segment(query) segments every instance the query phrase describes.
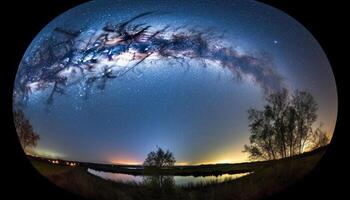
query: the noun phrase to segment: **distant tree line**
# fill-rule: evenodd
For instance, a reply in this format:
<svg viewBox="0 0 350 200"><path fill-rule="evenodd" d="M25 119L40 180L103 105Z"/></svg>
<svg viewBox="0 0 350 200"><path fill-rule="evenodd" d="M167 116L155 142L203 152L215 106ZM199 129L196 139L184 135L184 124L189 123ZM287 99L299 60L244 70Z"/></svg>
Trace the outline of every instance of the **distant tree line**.
<svg viewBox="0 0 350 200"><path fill-rule="evenodd" d="M313 125L317 119L317 115L318 105L313 96L309 92L296 90L293 95L290 95L286 89L284 89L278 92L270 94L266 99L267 103L262 110L251 108L248 111L249 126L251 134L250 137L250 144L244 146L244 152L249 153L249 158L252 160L267 160L283 158L303 153L306 148L314 149L328 144L329 140L325 132L319 127L314 130Z"/></svg>

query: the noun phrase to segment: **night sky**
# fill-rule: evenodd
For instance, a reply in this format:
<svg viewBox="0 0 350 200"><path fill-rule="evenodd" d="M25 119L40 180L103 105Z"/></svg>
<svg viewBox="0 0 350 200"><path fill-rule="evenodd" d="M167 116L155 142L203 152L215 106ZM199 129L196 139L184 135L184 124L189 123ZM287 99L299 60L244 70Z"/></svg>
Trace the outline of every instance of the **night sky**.
<svg viewBox="0 0 350 200"><path fill-rule="evenodd" d="M87 99L81 79L66 89L63 95L56 95L52 104L47 104L50 87L41 90L33 88L24 111L41 139L34 151L40 155L81 161L128 164L133 163L142 163L147 154L158 146L173 152L179 164L190 164L247 161L247 155L242 153L243 145L249 143L248 107L262 108L267 91L282 87L293 89L306 90L312 93L319 105L317 126L320 122L331 137L333 133L337 111L337 95L334 77L325 54L310 33L300 24L282 12L264 4L251 1L173 1L152 1L102 1L87 3L70 10L57 18L45 27L32 42L22 60L29 58L56 26L79 30L83 35L92 30L97 30L109 23L119 23L145 12L153 13L137 19L132 23L144 23L157 30L166 26L181 27L185 30L198 29L203 31L208 30L223 36L209 41L213 48L209 53L205 54L206 66L195 58L186 58L185 64L159 56L149 57L125 75L108 81L103 90L92 88ZM246 55L256 58L258 63L266 63L275 73L269 81L252 71L243 71L241 80L227 68L221 66L215 48L232 47L237 63ZM40 79L29 69L26 75L32 77L25 85L33 87ZM127 61L120 59L118 65L128 65ZM17 75L16 84L20 83L21 75ZM254 61L245 62L241 61L241 66Z"/></svg>

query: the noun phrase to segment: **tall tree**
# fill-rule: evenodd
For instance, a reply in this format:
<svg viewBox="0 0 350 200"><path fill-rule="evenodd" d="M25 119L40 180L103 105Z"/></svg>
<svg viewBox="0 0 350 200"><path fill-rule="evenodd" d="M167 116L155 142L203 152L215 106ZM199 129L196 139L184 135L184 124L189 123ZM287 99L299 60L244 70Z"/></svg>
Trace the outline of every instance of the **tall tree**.
<svg viewBox="0 0 350 200"><path fill-rule="evenodd" d="M286 110L286 146L288 147L287 152L289 156L292 156L296 154L296 129L296 113L295 109L293 106L289 105Z"/></svg>
<svg viewBox="0 0 350 200"><path fill-rule="evenodd" d="M259 159L267 160L274 159L283 158L303 153L306 145L311 145L312 140L316 141L313 148L328 144L328 140L325 133L323 133L320 129L313 131L312 126L318 117L316 113L318 108L316 101L309 92L296 90L292 96L288 95L288 90L284 89L278 92L270 94L266 99L266 104L262 110L259 110L252 108L248 110L248 116L250 132L250 144L244 146L244 152L249 153L250 159L254 160Z"/></svg>
<svg viewBox="0 0 350 200"><path fill-rule="evenodd" d="M18 109L14 111L14 121L17 133L21 144L24 150L26 150L29 148L34 147L37 145L37 141L40 139L39 135L35 133L32 126L30 122L25 116L22 110Z"/></svg>
<svg viewBox="0 0 350 200"><path fill-rule="evenodd" d="M286 124L287 116L287 109L289 105L288 96L288 92L285 88L280 92L271 94L267 99L270 114L269 118L273 119L272 120L272 124L274 124L273 129L274 129L273 134L274 132L276 140L275 138L276 145L278 149L277 151L280 157L286 157L287 155L286 138L287 140L287 122Z"/></svg>
<svg viewBox="0 0 350 200"><path fill-rule="evenodd" d="M305 147L306 142L310 139L311 134L313 133L312 128L312 124L316 121L317 117L316 111L318 110L318 106L315 100L311 94L307 92L304 91L300 91L296 90L294 95L293 98L292 102L295 109L296 115L296 140L299 152L300 153L302 153Z"/></svg>
<svg viewBox="0 0 350 200"><path fill-rule="evenodd" d="M268 104L263 111L260 111L253 109L248 110L250 123L249 127L251 131L250 141L251 145L244 145L245 151L250 153L250 158L253 159L263 158L264 159L275 159L277 156L275 140L274 134L274 130L272 124L273 119L273 115L271 107Z"/></svg>

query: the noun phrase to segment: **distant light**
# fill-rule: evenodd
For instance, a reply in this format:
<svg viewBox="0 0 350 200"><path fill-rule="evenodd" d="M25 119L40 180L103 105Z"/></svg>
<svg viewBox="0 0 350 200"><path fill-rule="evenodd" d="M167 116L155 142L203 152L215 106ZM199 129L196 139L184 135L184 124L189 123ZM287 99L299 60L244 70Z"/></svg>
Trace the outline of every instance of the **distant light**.
<svg viewBox="0 0 350 200"><path fill-rule="evenodd" d="M176 166L189 165L189 163L187 162L176 162L175 164Z"/></svg>
<svg viewBox="0 0 350 200"><path fill-rule="evenodd" d="M226 159L222 159L224 160L219 160L213 163L220 164L232 163L232 161L227 159Z"/></svg>
<svg viewBox="0 0 350 200"><path fill-rule="evenodd" d="M278 41L276 40L272 41L275 43L273 44L278 44Z"/></svg>

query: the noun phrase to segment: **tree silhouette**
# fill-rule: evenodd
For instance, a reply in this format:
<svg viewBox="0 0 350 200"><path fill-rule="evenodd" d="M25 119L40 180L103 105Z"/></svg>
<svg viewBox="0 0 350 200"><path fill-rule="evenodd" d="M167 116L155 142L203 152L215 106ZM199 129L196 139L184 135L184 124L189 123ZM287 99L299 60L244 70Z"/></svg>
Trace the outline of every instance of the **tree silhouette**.
<svg viewBox="0 0 350 200"><path fill-rule="evenodd" d="M320 125L314 132L311 138L312 142L311 149L315 149L316 148L325 146L329 143L329 139L325 131L323 130L322 129L322 124L320 124Z"/></svg>
<svg viewBox="0 0 350 200"><path fill-rule="evenodd" d="M30 122L25 116L22 110L18 109L14 111L14 121L17 133L20 140L20 142L24 150L27 150L27 148L34 147L37 145L37 141L40 139L39 135L35 133L32 126Z"/></svg>
<svg viewBox="0 0 350 200"><path fill-rule="evenodd" d="M174 165L176 161L172 152L168 151L170 150L165 151L159 147L158 146L156 151L151 151L147 156L143 164L146 167L153 167L161 169L161 168L173 166Z"/></svg>
<svg viewBox="0 0 350 200"><path fill-rule="evenodd" d="M309 92L296 90L292 96L290 96L285 88L280 91L269 95L266 99L267 104L264 106L263 110L259 110L252 108L248 110L248 117L251 134L250 139L250 145L244 145L244 152L249 153L249 158L253 160L259 160L257 159L267 160L283 158L303 153L306 148L311 146L312 149L327 145L328 143L328 139L324 131L319 128L315 131L311 128L317 117L317 113L318 107L317 103L313 97Z"/></svg>
<svg viewBox="0 0 350 200"><path fill-rule="evenodd" d="M317 117L316 113L318 109L318 106L313 97L310 93L303 91L296 91L294 96L293 97L292 103L295 109L296 113L296 146L298 149L298 153L302 153L304 149L306 142L308 142L309 141L311 136L314 132L312 130L312 124L316 121Z"/></svg>

